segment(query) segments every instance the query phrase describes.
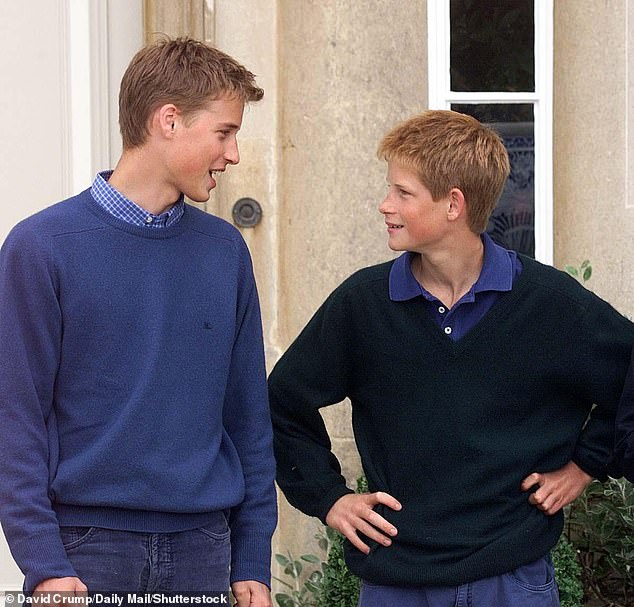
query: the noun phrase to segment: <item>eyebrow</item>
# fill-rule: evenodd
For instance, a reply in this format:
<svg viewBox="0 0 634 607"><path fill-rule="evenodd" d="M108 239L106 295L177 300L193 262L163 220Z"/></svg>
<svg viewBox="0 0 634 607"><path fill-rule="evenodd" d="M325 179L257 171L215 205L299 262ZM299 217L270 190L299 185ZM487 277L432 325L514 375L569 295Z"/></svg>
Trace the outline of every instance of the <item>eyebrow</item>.
<svg viewBox="0 0 634 607"><path fill-rule="evenodd" d="M221 123L217 126L224 128L228 128L236 130L240 130L240 126L236 124L228 122L226 123Z"/></svg>

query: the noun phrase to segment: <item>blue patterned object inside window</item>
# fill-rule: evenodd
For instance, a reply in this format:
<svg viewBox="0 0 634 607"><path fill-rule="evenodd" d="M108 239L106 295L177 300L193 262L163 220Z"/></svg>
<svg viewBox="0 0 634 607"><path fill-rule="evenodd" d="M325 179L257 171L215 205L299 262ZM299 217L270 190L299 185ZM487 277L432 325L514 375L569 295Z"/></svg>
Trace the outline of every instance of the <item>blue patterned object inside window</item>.
<svg viewBox="0 0 634 607"><path fill-rule="evenodd" d="M527 255L531 257L535 257L534 217L535 213L534 186L534 169L535 165L533 104L482 104L452 104L451 109L474 117L494 129L501 137L508 151L511 167L511 173L487 228L487 233L500 245Z"/></svg>
<svg viewBox="0 0 634 607"><path fill-rule="evenodd" d="M489 222L487 231L494 240L506 248L534 257L535 253L534 214L534 171L535 161L533 123L492 124L500 134L508 151L511 165L511 173L501 197Z"/></svg>

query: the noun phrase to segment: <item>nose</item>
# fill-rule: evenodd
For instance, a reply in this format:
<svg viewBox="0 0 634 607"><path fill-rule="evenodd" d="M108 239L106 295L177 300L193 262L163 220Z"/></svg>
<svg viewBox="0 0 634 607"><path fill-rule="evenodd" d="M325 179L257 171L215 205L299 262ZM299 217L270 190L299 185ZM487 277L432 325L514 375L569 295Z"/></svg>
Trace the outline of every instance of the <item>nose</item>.
<svg viewBox="0 0 634 607"><path fill-rule="evenodd" d="M378 206L378 211L382 214L388 214L391 212L390 209L390 199L389 192Z"/></svg>
<svg viewBox="0 0 634 607"><path fill-rule="evenodd" d="M237 141L234 137L227 145L224 156L228 163L235 165L239 163L240 159L239 151Z"/></svg>

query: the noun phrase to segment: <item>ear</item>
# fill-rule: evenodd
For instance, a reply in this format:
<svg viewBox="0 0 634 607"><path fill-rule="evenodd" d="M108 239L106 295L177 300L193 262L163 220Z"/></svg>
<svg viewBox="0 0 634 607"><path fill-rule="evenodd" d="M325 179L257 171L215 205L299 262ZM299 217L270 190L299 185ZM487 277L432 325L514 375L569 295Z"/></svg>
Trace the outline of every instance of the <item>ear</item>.
<svg viewBox="0 0 634 607"><path fill-rule="evenodd" d="M152 125L157 133L166 138L172 138L174 134L175 130L178 126L180 115L178 109L174 104L168 103L156 109L152 118Z"/></svg>
<svg viewBox="0 0 634 607"><path fill-rule="evenodd" d="M466 220L467 210L465 198L463 192L458 188L454 187L450 191L447 198L448 202L447 211L447 219L454 222L463 216Z"/></svg>

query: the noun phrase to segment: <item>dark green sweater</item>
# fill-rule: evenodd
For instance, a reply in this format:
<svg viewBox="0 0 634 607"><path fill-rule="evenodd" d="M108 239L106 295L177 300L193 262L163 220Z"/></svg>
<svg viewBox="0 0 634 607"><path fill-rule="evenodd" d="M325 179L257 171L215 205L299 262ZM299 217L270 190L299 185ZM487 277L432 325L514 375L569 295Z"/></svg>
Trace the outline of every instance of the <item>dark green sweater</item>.
<svg viewBox="0 0 634 607"><path fill-rule="evenodd" d="M614 417L634 341L634 325L606 303L561 272L523 257L523 270L510 292L504 293L479 324L457 343L450 340L431 319L421 298L400 302L390 301L387 291L391 262L358 271L335 290L271 372L270 387L279 484L292 505L323 520L335 501L348 491L318 409L351 398L354 433L370 492L385 490L404 505L400 513L378 506L377 511L397 526L399 533L389 548L372 543L368 557L348 544L345 556L352 572L373 583L399 585L454 585L507 572L539 558L556 543L564 522L561 513L549 518L529 502L519 484L529 473L556 470L572 459L592 476L603 478L613 445ZM593 403L598 405L584 428Z"/></svg>

